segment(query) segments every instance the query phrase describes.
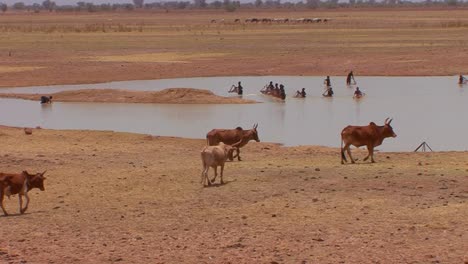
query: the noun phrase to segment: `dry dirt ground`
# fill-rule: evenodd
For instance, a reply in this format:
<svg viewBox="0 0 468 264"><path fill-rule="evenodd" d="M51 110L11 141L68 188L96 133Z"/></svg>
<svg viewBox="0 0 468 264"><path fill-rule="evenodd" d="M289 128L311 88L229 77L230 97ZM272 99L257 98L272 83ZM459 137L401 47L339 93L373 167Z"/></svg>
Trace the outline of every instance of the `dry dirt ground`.
<svg viewBox="0 0 468 264"><path fill-rule="evenodd" d="M52 96L53 101L66 102L74 102L125 103L154 103L177 104L237 104L254 103L257 101L245 99L237 97L227 97L219 96L208 90L195 89L191 88L171 88L156 92L142 91L133 91L109 89L89 89L59 92L50 94L16 94L12 93L6 94L0 94L0 97L9 98L17 98L37 101L42 96Z"/></svg>
<svg viewBox="0 0 468 264"><path fill-rule="evenodd" d="M80 13L67 14L50 12L32 13L7 13L0 15L0 87L59 84L91 83L112 81L202 76L287 75L346 75L352 68L356 75L382 76L395 75L450 75L467 74L468 62L468 10L460 9L439 10L423 9L389 9L379 10L340 9L332 10L240 10L235 12L211 11ZM244 20L251 17L282 18L330 18L330 23L300 24L258 24L232 23L237 18ZM210 23L213 18L218 23Z"/></svg>
<svg viewBox="0 0 468 264"><path fill-rule="evenodd" d="M30 192L31 202L27 214L0 217L0 263L468 263L468 155L462 152L412 153L376 153L376 164L358 162L354 165L341 165L337 149L310 146L287 147L266 143L249 143L242 151L243 161L226 164L225 185L203 188L200 183L201 164L200 152L206 141L98 131L66 131L35 129L32 135L25 135L21 129L0 127L0 138L2 144L0 164L3 172L19 172L26 169L31 172L47 170L46 190L42 193L36 189ZM16 197L4 203L11 214L18 214L18 201ZM356 151L355 156L363 159L365 152Z"/></svg>

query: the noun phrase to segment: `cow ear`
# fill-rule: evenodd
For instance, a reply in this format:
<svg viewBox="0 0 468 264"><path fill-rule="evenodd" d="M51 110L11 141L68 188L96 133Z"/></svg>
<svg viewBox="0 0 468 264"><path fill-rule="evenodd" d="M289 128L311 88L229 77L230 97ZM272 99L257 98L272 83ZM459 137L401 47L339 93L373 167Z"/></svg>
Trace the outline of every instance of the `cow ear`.
<svg viewBox="0 0 468 264"><path fill-rule="evenodd" d="M29 175L29 173L25 170L21 172L24 174Z"/></svg>

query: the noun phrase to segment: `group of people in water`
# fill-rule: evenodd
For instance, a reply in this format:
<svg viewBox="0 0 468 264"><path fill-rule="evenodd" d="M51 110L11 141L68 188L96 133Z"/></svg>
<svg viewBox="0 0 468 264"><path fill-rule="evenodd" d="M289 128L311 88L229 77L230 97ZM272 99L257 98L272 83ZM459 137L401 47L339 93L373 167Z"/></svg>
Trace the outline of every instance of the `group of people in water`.
<svg viewBox="0 0 468 264"><path fill-rule="evenodd" d="M270 95L274 97L280 98L280 99L284 100L286 99L286 95L284 87L284 85L282 84L275 83L275 86L271 80L269 84L264 86L264 87L260 92L264 94ZM304 95L305 98L305 89L303 89Z"/></svg>
<svg viewBox="0 0 468 264"><path fill-rule="evenodd" d="M264 86L265 87L259 91L263 94L269 95L285 100L286 96L285 90L283 84L274 83L271 80L270 83ZM322 96L327 97L333 97L334 93L331 82L330 76L327 76L324 81L325 90ZM236 93L239 95L243 95L243 88L240 81L239 81L237 86L233 85L229 91L229 93ZM355 80L353 71L350 71L346 78L346 84L348 87L357 84L356 80ZM365 95L359 87L356 87L353 96L353 98L359 99ZM294 96L296 98L305 98L307 94L304 87L301 91L297 90ZM458 82L460 85L464 84L468 84L468 79L463 76L464 75L459 75L459 79Z"/></svg>
<svg viewBox="0 0 468 264"><path fill-rule="evenodd" d="M279 84L277 83L273 84L273 81L271 81L266 85L259 91L263 94L270 95L277 98L284 100L286 99L286 95L285 88L283 84ZM334 93L331 83L330 75L329 77L328 75L324 81L325 90L322 95L325 97L333 97ZM239 95L243 95L243 88L240 80L237 85L232 85L228 93L236 93ZM357 85L354 76L353 71L350 71L347 76L346 83L348 86L353 85ZM297 90L294 96L296 98L305 98L307 94L304 87L301 91ZM365 94L357 87L356 87L353 98L361 98Z"/></svg>

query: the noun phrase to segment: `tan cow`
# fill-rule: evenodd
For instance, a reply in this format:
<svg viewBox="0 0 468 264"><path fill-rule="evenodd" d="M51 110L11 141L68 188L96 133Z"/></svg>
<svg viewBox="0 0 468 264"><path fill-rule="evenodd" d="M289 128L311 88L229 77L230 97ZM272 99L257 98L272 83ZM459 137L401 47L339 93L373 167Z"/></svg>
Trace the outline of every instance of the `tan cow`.
<svg viewBox="0 0 468 264"><path fill-rule="evenodd" d="M235 143L233 146L224 144L225 143L221 142L216 146L205 146L201 152L201 157L202 161L203 169L201 176L201 183L205 186L206 181L209 187L216 179L217 175L217 167L219 166L221 167L220 176L221 179L220 182L222 185L224 183L223 178L224 166L227 159L231 156L233 152L236 147ZM210 167L214 168L215 176L211 181L208 177L208 172ZM238 144L241 142L236 143Z"/></svg>
<svg viewBox="0 0 468 264"><path fill-rule="evenodd" d="M207 133L207 144L210 146L215 146L222 142L226 144L231 145L236 143L240 141L240 144L236 144L236 155L231 158L229 156L230 160L236 157L241 161L240 152L240 148L246 145L250 140L254 140L258 142L260 141L258 136L258 132L257 130L258 124L255 124L252 129L247 130L243 130L240 126L235 129L213 129Z"/></svg>
<svg viewBox="0 0 468 264"><path fill-rule="evenodd" d="M19 198L20 208L20 213L23 214L28 208L29 202L29 198L28 193L31 189L35 188L39 188L41 191L45 191L44 185L44 181L46 178L44 177L45 171L42 173L30 174L26 171L23 171L21 174L0 173L0 205L6 217L8 214L5 209L3 203L4 197L5 195L9 197L12 195L18 194ZM22 196L26 196L26 204L24 208L22 206L23 201Z"/></svg>
<svg viewBox="0 0 468 264"><path fill-rule="evenodd" d="M343 129L341 133L341 163L347 162L345 154L346 150L348 154L352 163L355 163L355 161L352 157L350 147L352 145L356 147L366 146L368 150L368 155L364 159L365 162L370 156L372 164L375 162L373 156L374 147L381 145L384 139L388 137L395 137L397 136L394 132L390 124L392 119L387 118L385 121L384 126L378 126L373 122L366 126L348 126Z"/></svg>

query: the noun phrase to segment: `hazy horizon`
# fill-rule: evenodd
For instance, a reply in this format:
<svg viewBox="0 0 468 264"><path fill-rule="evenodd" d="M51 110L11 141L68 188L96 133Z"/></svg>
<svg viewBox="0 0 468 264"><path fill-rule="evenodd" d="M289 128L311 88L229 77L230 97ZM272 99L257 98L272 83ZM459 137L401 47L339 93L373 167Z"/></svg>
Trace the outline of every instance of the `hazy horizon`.
<svg viewBox="0 0 468 264"><path fill-rule="evenodd" d="M76 3L81 2L91 2L97 4L109 3L114 4L131 3L134 1L130 0L53 0L56 4L61 5L76 5ZM4 3L8 5L11 5L18 2L22 2L28 5L35 3L41 3L45 0L0 0L0 3ZM156 2L156 0L151 0L153 1L144 1L147 2Z"/></svg>

